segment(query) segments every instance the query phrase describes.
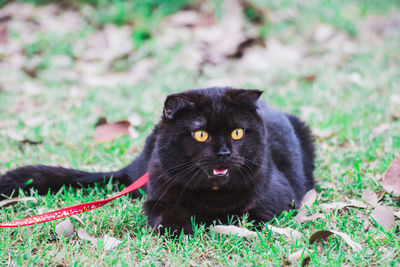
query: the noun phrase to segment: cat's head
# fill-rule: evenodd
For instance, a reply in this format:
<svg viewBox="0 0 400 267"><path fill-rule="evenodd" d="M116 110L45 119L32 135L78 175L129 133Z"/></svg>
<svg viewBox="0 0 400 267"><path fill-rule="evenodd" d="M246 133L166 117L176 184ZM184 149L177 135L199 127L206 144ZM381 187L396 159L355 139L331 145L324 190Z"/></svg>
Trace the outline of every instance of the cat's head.
<svg viewBox="0 0 400 267"><path fill-rule="evenodd" d="M224 186L245 186L252 179L252 175L260 169L264 159L265 149L265 127L262 120L257 112L257 101L262 92L258 90L247 90L227 88L209 88L185 91L181 93L168 96L165 102L162 118L158 128L157 151L162 168L168 173L171 183L194 189L207 189L216 190Z"/></svg>

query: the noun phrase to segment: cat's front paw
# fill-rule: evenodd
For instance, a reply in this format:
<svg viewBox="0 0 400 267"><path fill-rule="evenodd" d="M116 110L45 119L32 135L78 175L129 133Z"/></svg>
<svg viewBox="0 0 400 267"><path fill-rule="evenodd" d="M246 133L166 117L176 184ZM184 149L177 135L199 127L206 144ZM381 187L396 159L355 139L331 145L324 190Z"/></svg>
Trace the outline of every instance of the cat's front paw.
<svg viewBox="0 0 400 267"><path fill-rule="evenodd" d="M144 210L147 216L149 225L154 228L157 229L160 234L168 233L172 235L179 235L183 231L184 234L193 234L193 230L190 218L191 217L189 213L182 206L163 204L156 202L150 201L146 201L144 205Z"/></svg>
<svg viewBox="0 0 400 267"><path fill-rule="evenodd" d="M149 218L149 222L152 227L157 229L159 234L164 234L172 236L177 236L181 234L182 232L187 235L192 235L193 233L193 229L191 224L190 221L182 220L180 220L176 218L172 218L168 216L167 216L160 215L155 218Z"/></svg>
<svg viewBox="0 0 400 267"><path fill-rule="evenodd" d="M163 223L165 224L162 224L157 227L159 235L160 234L164 234L168 236L172 236L173 237L178 236L182 233L186 235L193 235L194 232L193 231L192 225L187 224L185 225L178 224L174 223L169 224Z"/></svg>

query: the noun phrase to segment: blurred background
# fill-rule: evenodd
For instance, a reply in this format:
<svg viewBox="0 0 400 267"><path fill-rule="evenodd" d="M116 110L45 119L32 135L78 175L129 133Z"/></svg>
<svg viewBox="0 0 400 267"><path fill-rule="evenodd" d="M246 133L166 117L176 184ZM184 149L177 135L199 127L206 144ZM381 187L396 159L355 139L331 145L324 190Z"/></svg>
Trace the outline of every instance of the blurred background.
<svg viewBox="0 0 400 267"><path fill-rule="evenodd" d="M400 98L399 79L400 43L400 2L396 0L283 1L279 0L175 1L149 0L83 0L48 1L44 0L9 1L2 0L0 12L0 169L4 170L25 164L38 162L96 169L105 169L119 167L127 163L140 151L145 138L159 119L165 95L186 89L213 86L229 86L241 88L256 88L264 90L263 99L272 105L298 115L312 126L319 143L319 176L332 177L332 172L346 172L337 166L367 161L367 165L378 156L382 158L382 171L400 145L398 125ZM110 121L131 119L130 136L124 136L108 143L97 144L92 140L96 122L103 117Z"/></svg>

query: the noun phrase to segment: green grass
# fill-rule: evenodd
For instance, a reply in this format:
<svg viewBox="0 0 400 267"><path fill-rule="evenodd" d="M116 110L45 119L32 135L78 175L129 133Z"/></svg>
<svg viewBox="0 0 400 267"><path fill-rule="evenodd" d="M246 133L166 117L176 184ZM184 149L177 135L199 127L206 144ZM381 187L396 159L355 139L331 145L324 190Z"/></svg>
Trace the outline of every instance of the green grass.
<svg viewBox="0 0 400 267"><path fill-rule="evenodd" d="M393 27L391 34L381 34L366 26L367 22L383 25L400 12L398 1L342 1L313 1L308 4L297 1L253 1L263 10L273 14L281 12L284 19L265 22L266 37L277 39L293 48L307 47L315 60L307 59L297 64L277 64L265 70L238 68L240 60L232 59L215 66L207 65L202 75L195 69L186 68L178 58L186 44L183 40L173 47L161 45L155 28L163 26L162 17L180 8L180 1L172 10L161 8L155 24L142 26L153 36L136 47L133 61L130 57L123 64L131 65L150 58L158 63L147 78L132 86L117 84L111 87L86 85L80 77L71 79L61 75L74 70L75 59L72 52L74 44L95 32L105 23L130 24L129 15L128 1L114 1L108 11L104 7L111 2L98 1L99 9L93 9L79 31L64 35L36 33L32 42L24 44L22 50L28 61L39 56L40 62L36 77L30 77L18 67L7 65L7 71L0 71L0 172L28 164L60 165L89 170L113 170L123 167L139 154L145 139L160 118L164 96L184 89L220 85L221 79L228 80L233 87L265 89L262 98L273 106L300 116L315 130L328 130L333 133L331 137L317 141L318 159L315 174L319 196L312 210L317 210L320 203L361 198L362 191L368 188L383 196L379 179L400 149L400 121L391 119L391 115L400 114L399 104L392 101L394 95L399 95L400 81L400 30ZM57 221L19 229L0 229L0 265L232 265L284 265L292 252L302 249L310 250L311 265L399 265L399 221L393 230L387 231L374 224L366 231L363 227L364 219L357 216L358 208L349 208L339 211L325 211L326 217L299 225L288 211L269 223L278 227L290 227L303 233L303 237L293 242L264 228L258 231L259 239L248 239L232 236L223 236L209 231L206 226L196 225L195 236L181 236L174 240L159 236L147 226L141 208L143 201L124 196L102 208L80 215L88 232L97 238L107 234L123 241L119 247L110 251L93 248L89 242L81 240L75 235L65 239L58 238L55 232ZM38 203L21 203L0 209L0 222L37 214L42 209L51 210L84 202L106 198L120 191L118 185L109 185L76 190L65 188L55 194L36 196ZM92 138L97 117L104 116L111 121L125 119L135 113L143 117L143 123L137 127L139 138L124 136L106 144L94 144ZM342 54L339 47L327 53L327 44L309 41L318 22L327 23L342 33L357 48L353 54ZM314 232L322 229L343 231L363 246L362 252L354 252L340 238L332 237L327 241L309 245L308 238ZM22 144L10 137L10 132L16 132L31 140L43 140L41 145ZM399 211L400 205L398 199L385 194L381 202ZM65 54L73 62L65 67L55 66L53 59ZM372 139L373 130L383 124L389 124L391 128ZM148 21L148 11L137 11L144 16L137 18L139 25ZM10 39L19 41L22 37L17 30L10 29ZM40 84L37 92L26 86L26 81ZM303 77L310 74L316 74L315 82L306 82ZM333 61L323 61L326 54L332 54ZM11 56L0 51L0 59ZM77 221L71 219L76 229L81 226ZM289 9L296 15L284 15ZM333 188L326 186L327 182L334 184ZM239 225L248 226L242 219Z"/></svg>

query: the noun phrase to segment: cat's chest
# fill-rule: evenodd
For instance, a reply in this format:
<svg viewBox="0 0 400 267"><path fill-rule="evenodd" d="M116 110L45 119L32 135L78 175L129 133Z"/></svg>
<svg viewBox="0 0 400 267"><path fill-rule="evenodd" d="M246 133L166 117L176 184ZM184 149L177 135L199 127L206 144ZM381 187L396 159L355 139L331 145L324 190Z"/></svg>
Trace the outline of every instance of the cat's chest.
<svg viewBox="0 0 400 267"><path fill-rule="evenodd" d="M211 191L209 192L197 192L187 196L182 202L183 205L194 214L214 215L219 214L241 214L246 207L254 200L254 196L249 192L240 192L236 191L228 192L230 191L218 192Z"/></svg>

